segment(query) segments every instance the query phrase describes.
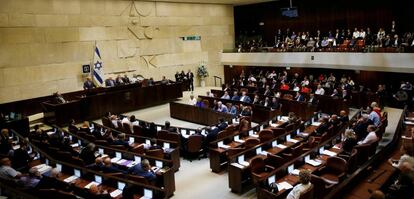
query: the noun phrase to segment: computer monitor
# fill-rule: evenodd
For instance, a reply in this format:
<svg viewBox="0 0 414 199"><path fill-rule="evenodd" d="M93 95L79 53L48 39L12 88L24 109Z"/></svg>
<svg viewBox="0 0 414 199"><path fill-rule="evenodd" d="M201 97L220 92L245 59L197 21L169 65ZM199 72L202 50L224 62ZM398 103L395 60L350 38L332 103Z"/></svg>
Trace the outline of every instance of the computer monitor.
<svg viewBox="0 0 414 199"><path fill-rule="evenodd" d="M249 135L253 135L254 133L253 129L252 131L251 129L249 132Z"/></svg>
<svg viewBox="0 0 414 199"><path fill-rule="evenodd" d="M95 175L95 180L94 181L100 184L102 183L102 177L98 175Z"/></svg>
<svg viewBox="0 0 414 199"><path fill-rule="evenodd" d="M194 130L190 130L190 135L192 135L196 133Z"/></svg>
<svg viewBox="0 0 414 199"><path fill-rule="evenodd" d="M49 160L47 159L45 159L45 164L48 165L49 165Z"/></svg>
<svg viewBox="0 0 414 199"><path fill-rule="evenodd" d="M276 140L272 142L272 147L276 147L277 145L277 141Z"/></svg>
<svg viewBox="0 0 414 199"><path fill-rule="evenodd" d="M202 128L201 134L205 134L206 133L204 128L203 130Z"/></svg>
<svg viewBox="0 0 414 199"><path fill-rule="evenodd" d="M170 143L164 142L163 144L163 148L170 148Z"/></svg>
<svg viewBox="0 0 414 199"><path fill-rule="evenodd" d="M73 138L72 135L69 135L69 139L71 142Z"/></svg>
<svg viewBox="0 0 414 199"><path fill-rule="evenodd" d="M237 134L234 138L235 141L240 140L239 134L238 136Z"/></svg>
<svg viewBox="0 0 414 199"><path fill-rule="evenodd" d="M294 164L293 164L289 166L288 167L288 173L292 173L294 169Z"/></svg>
<svg viewBox="0 0 414 199"><path fill-rule="evenodd" d="M129 143L134 143L135 142L135 138L133 137L129 137Z"/></svg>
<svg viewBox="0 0 414 199"><path fill-rule="evenodd" d="M81 146L82 144L81 140L79 138L78 140L78 145Z"/></svg>
<svg viewBox="0 0 414 199"><path fill-rule="evenodd" d="M156 167L161 168L163 167L163 162L161 161L156 160L155 163Z"/></svg>
<svg viewBox="0 0 414 199"><path fill-rule="evenodd" d="M100 148L98 148L98 153L102 155L103 153L104 155L104 149Z"/></svg>
<svg viewBox="0 0 414 199"><path fill-rule="evenodd" d="M264 126L262 125L259 127L260 131L264 129Z"/></svg>
<svg viewBox="0 0 414 199"><path fill-rule="evenodd" d="M162 130L161 126L157 126L156 129L157 127L157 131L158 131Z"/></svg>
<svg viewBox="0 0 414 199"><path fill-rule="evenodd" d="M122 153L120 152L115 152L115 157L121 159L122 157Z"/></svg>
<svg viewBox="0 0 414 199"><path fill-rule="evenodd" d="M238 163L241 163L245 161L244 159L244 155L240 155L239 157L238 155Z"/></svg>
<svg viewBox="0 0 414 199"><path fill-rule="evenodd" d="M310 159L310 155L306 155L308 156L305 156L305 162L309 161Z"/></svg>
<svg viewBox="0 0 414 199"><path fill-rule="evenodd" d="M74 176L81 177L81 171L78 169L74 169Z"/></svg>
<svg viewBox="0 0 414 199"><path fill-rule="evenodd" d="M185 129L180 129L181 134L186 134L187 130Z"/></svg>
<svg viewBox="0 0 414 199"><path fill-rule="evenodd" d="M147 198L153 198L153 191L149 189L144 188L144 197Z"/></svg>
<svg viewBox="0 0 414 199"><path fill-rule="evenodd" d="M296 132L298 135L300 133L300 129L298 128Z"/></svg>
<svg viewBox="0 0 414 199"><path fill-rule="evenodd" d="M262 152L262 148L261 147L257 147L259 148L256 148L256 154L260 154Z"/></svg>
<svg viewBox="0 0 414 199"><path fill-rule="evenodd" d="M220 146L224 145L224 142L223 141L219 141L218 144L218 146Z"/></svg>
<svg viewBox="0 0 414 199"><path fill-rule="evenodd" d="M268 178L268 183L269 185L275 182L276 182L276 175L273 175Z"/></svg>
<svg viewBox="0 0 414 199"><path fill-rule="evenodd" d="M33 150L31 146L28 146L28 150L29 148L28 152L30 155L33 151Z"/></svg>
<svg viewBox="0 0 414 199"><path fill-rule="evenodd" d="M286 141L292 140L291 139L291 135L289 133L286 137Z"/></svg>
<svg viewBox="0 0 414 199"><path fill-rule="evenodd" d="M141 157L139 156L134 156L134 161L137 162L141 162Z"/></svg>
<svg viewBox="0 0 414 199"><path fill-rule="evenodd" d="M62 165L58 163L56 163L56 167L57 171L62 172Z"/></svg>
<svg viewBox="0 0 414 199"><path fill-rule="evenodd" d="M151 141L147 139L146 138L145 142L147 145L151 145Z"/></svg>
<svg viewBox="0 0 414 199"><path fill-rule="evenodd" d="M319 154L322 154L324 150L324 147L323 146L319 148Z"/></svg>
<svg viewBox="0 0 414 199"><path fill-rule="evenodd" d="M123 182L119 182L118 180L117 187L119 190L123 190L126 184Z"/></svg>

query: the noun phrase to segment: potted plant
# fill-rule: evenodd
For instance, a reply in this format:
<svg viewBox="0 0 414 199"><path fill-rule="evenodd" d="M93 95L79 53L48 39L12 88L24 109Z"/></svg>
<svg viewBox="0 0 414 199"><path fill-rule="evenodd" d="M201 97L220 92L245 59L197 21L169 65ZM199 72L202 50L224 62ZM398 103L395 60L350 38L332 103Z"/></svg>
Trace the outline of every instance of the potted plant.
<svg viewBox="0 0 414 199"><path fill-rule="evenodd" d="M209 74L208 73L207 68L203 65L205 64L200 64L199 68L198 66L197 74L200 80L200 85L201 87L205 87L205 78L208 77Z"/></svg>

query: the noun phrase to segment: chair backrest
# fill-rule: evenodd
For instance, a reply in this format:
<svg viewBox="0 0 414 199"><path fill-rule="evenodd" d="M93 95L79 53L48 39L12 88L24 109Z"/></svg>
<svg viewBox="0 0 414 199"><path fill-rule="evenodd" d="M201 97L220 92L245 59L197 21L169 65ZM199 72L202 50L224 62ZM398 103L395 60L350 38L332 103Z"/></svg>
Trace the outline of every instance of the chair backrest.
<svg viewBox="0 0 414 199"><path fill-rule="evenodd" d="M85 139L86 139L91 142L94 142L96 140L95 136L88 134L86 134L84 135Z"/></svg>
<svg viewBox="0 0 414 199"><path fill-rule="evenodd" d="M227 131L225 130L221 131L217 134L216 140L217 139L218 140L223 138L227 136L228 136Z"/></svg>
<svg viewBox="0 0 414 199"><path fill-rule="evenodd" d="M103 126L110 127L112 127L112 124L108 117L102 117L101 119Z"/></svg>
<svg viewBox="0 0 414 199"><path fill-rule="evenodd" d="M166 138L168 134L169 133L171 133L169 131L165 130L161 130L157 132L157 138L160 139L166 139Z"/></svg>
<svg viewBox="0 0 414 199"><path fill-rule="evenodd" d="M165 138L165 140L175 142L179 144L179 146L181 142L181 138L179 134L175 133L168 133Z"/></svg>
<svg viewBox="0 0 414 199"><path fill-rule="evenodd" d="M244 143L246 148L251 148L259 144L260 144L260 140L254 138L250 138L244 141L246 142Z"/></svg>
<svg viewBox="0 0 414 199"><path fill-rule="evenodd" d="M126 150L125 146L123 145L111 145L108 147L121 150Z"/></svg>
<svg viewBox="0 0 414 199"><path fill-rule="evenodd" d="M313 184L314 188L314 197L320 199L320 198L324 198L325 195L326 197L326 184L325 180L318 176L313 174L311 174L311 183Z"/></svg>
<svg viewBox="0 0 414 199"><path fill-rule="evenodd" d="M118 130L122 131L122 133L124 128L123 127L123 123L119 120L117 120Z"/></svg>
<svg viewBox="0 0 414 199"><path fill-rule="evenodd" d="M151 150L148 150L146 153L146 155L160 158L164 158L164 154L162 149L155 149Z"/></svg>
<svg viewBox="0 0 414 199"><path fill-rule="evenodd" d="M366 144L362 144L364 145L357 145L353 148L357 150L357 161L358 165L361 165L367 161L369 157L369 151L370 145Z"/></svg>
<svg viewBox="0 0 414 199"><path fill-rule="evenodd" d="M246 149L244 148L229 148L227 151L227 155L228 157L232 157L237 154L240 153Z"/></svg>
<svg viewBox="0 0 414 199"><path fill-rule="evenodd" d="M269 153L267 153L267 158L266 160L267 164L273 166L275 168L277 168L284 164L286 162L285 159L280 156Z"/></svg>
<svg viewBox="0 0 414 199"><path fill-rule="evenodd" d="M105 140L95 140L95 142L94 143L98 145L107 146L108 146L108 142Z"/></svg>
<svg viewBox="0 0 414 199"><path fill-rule="evenodd" d="M58 160L60 160L64 161L69 159L72 158L72 154L70 152L64 151L57 151L56 156Z"/></svg>
<svg viewBox="0 0 414 199"><path fill-rule="evenodd" d="M295 124L293 123L289 124L285 127L286 132L291 132L294 128Z"/></svg>
<svg viewBox="0 0 414 199"><path fill-rule="evenodd" d="M136 182L146 184L150 184L148 180L144 177L136 175L128 175L127 177L128 179L133 181Z"/></svg>
<svg viewBox="0 0 414 199"><path fill-rule="evenodd" d="M142 136L144 133L144 131L142 127L140 126L133 126L133 134L140 136Z"/></svg>
<svg viewBox="0 0 414 199"><path fill-rule="evenodd" d="M140 154L144 154L145 150L144 147L145 146L141 144L141 145L136 146L130 150L132 151L132 152Z"/></svg>
<svg viewBox="0 0 414 199"><path fill-rule="evenodd" d="M357 149L353 149L349 157L348 162L348 173L352 173L356 170L357 166L357 151L358 153Z"/></svg>
<svg viewBox="0 0 414 199"><path fill-rule="evenodd" d="M260 142L262 143L270 140L274 138L273 131L268 129L264 129L262 130L258 133Z"/></svg>
<svg viewBox="0 0 414 199"><path fill-rule="evenodd" d="M187 144L187 151L191 153L195 153L200 151L202 147L202 145L203 137L200 135L192 135L190 136L189 136Z"/></svg>
<svg viewBox="0 0 414 199"><path fill-rule="evenodd" d="M225 130L228 132L230 133L228 134L233 134L236 129L234 125L228 125Z"/></svg>
<svg viewBox="0 0 414 199"><path fill-rule="evenodd" d="M311 184L310 186L305 192L301 193L300 197L298 198L301 199L313 199L314 186Z"/></svg>
<svg viewBox="0 0 414 199"><path fill-rule="evenodd" d="M315 137L313 136L309 136L309 137L306 143L306 147L308 148L312 148L316 146Z"/></svg>
<svg viewBox="0 0 414 199"><path fill-rule="evenodd" d="M300 144L294 147L292 147L292 155L295 157L299 156L298 155L302 154L303 148L303 143L300 143Z"/></svg>
<svg viewBox="0 0 414 199"><path fill-rule="evenodd" d="M127 123L123 123L123 130L125 131L122 131L128 134L132 134L133 133L132 130L131 124Z"/></svg>
<svg viewBox="0 0 414 199"><path fill-rule="evenodd" d="M85 166L84 161L81 159L77 157L73 157L69 159L68 158L69 163L79 166Z"/></svg>
<svg viewBox="0 0 414 199"><path fill-rule="evenodd" d="M334 157L330 157L327 159L326 166L327 167L335 171L341 172L345 172L347 171L347 167L348 165L346 160L342 158L333 156Z"/></svg>
<svg viewBox="0 0 414 199"><path fill-rule="evenodd" d="M273 133L275 137L277 137L285 133L286 133L286 132L285 128L272 128Z"/></svg>
<svg viewBox="0 0 414 199"><path fill-rule="evenodd" d="M256 157L254 158L250 161L251 171L253 173L259 173L264 169L265 165L264 160L260 157Z"/></svg>
<svg viewBox="0 0 414 199"><path fill-rule="evenodd" d="M376 153L376 151L377 147L379 142L379 140L378 140L374 142L369 145L369 154L367 155L372 156Z"/></svg>

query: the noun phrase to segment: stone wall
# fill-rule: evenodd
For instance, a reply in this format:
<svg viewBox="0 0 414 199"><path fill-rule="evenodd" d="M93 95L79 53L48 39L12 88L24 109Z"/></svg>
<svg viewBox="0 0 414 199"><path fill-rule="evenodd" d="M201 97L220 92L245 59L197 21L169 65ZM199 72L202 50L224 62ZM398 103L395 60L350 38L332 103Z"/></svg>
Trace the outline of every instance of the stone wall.
<svg viewBox="0 0 414 199"><path fill-rule="evenodd" d="M234 30L233 7L229 5L171 3L115 0L0 0L0 103L8 102L42 96L49 95L55 91L68 92L82 89L82 83L85 77L81 74L83 64L90 64L93 57L95 42L100 49L106 76L115 76L115 73L129 71L129 75L138 74L159 79L164 75L174 80L175 71L191 69L194 73L201 61L206 61L210 76L207 80L207 85L212 85L214 75L223 77L223 70L220 64L220 53L222 49L234 47ZM180 38L187 36L201 36L201 41L184 41Z"/></svg>

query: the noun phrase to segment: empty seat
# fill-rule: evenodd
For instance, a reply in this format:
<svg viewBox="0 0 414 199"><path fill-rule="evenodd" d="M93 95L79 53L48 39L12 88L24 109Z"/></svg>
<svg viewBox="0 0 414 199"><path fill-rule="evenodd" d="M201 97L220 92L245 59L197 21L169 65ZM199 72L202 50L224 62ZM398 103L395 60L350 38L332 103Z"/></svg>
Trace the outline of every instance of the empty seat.
<svg viewBox="0 0 414 199"><path fill-rule="evenodd" d="M250 138L244 141L246 142L244 144L246 148L250 148L254 147L259 144L260 144L260 140L254 138Z"/></svg>
<svg viewBox="0 0 414 199"><path fill-rule="evenodd" d="M341 182L344 178L346 176L347 168L347 162L343 158L337 157L329 157L327 160L325 165L317 170L316 174L320 176L322 178L328 183L333 184L337 184Z"/></svg>
<svg viewBox="0 0 414 199"><path fill-rule="evenodd" d="M264 129L262 130L258 133L260 142L263 143L267 141L272 140L274 137L273 131L268 129Z"/></svg>
<svg viewBox="0 0 414 199"><path fill-rule="evenodd" d="M257 183L265 179L274 168L270 166L265 164L264 160L260 157L255 157L250 161L251 171L252 176L254 183Z"/></svg>
<svg viewBox="0 0 414 199"><path fill-rule="evenodd" d="M155 157L160 158L164 158L164 153L162 149L154 149L152 150L148 150L146 153L146 155Z"/></svg>

